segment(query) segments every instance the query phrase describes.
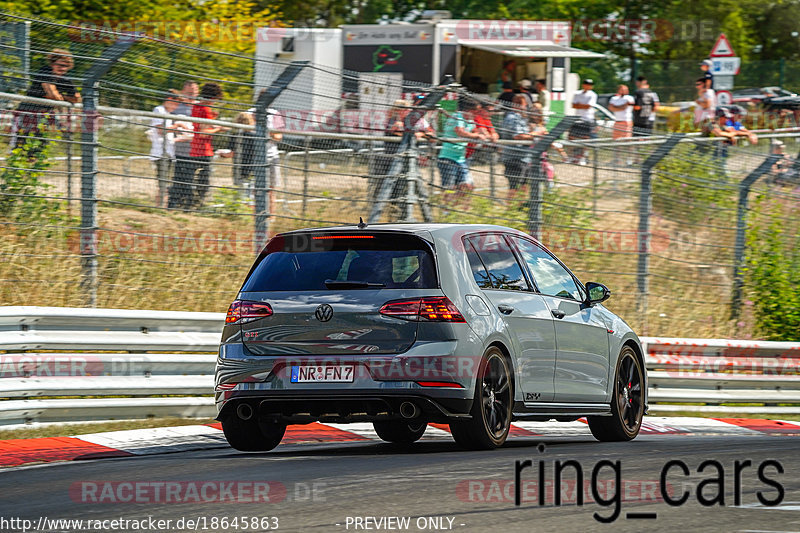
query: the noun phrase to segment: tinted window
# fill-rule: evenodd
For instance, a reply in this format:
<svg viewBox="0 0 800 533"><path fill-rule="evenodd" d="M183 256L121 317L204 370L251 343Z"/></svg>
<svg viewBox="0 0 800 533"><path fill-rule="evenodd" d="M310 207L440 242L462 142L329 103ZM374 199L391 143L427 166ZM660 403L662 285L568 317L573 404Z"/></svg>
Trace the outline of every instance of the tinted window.
<svg viewBox="0 0 800 533"><path fill-rule="evenodd" d="M493 286L488 273L480 258L478 256L473 246L469 241L465 241L465 248L470 265L473 276L477 284L481 288L493 288Z"/></svg>
<svg viewBox="0 0 800 533"><path fill-rule="evenodd" d="M433 256L428 245L418 237L406 235L388 234L360 235L349 240L346 235L292 235L273 239L242 288L243 291L288 291L329 290L325 284L326 280L341 281L353 281L382 284L387 288L434 288L438 286Z"/></svg>
<svg viewBox="0 0 800 533"><path fill-rule="evenodd" d="M509 238L515 243L533 276L534 282L542 294L583 301L582 292L569 272L552 256L536 244L528 240L513 236Z"/></svg>
<svg viewBox="0 0 800 533"><path fill-rule="evenodd" d="M484 234L471 237L467 239L486 268L492 288L510 290L527 290L528 286L521 268L507 243L501 235L493 234Z"/></svg>

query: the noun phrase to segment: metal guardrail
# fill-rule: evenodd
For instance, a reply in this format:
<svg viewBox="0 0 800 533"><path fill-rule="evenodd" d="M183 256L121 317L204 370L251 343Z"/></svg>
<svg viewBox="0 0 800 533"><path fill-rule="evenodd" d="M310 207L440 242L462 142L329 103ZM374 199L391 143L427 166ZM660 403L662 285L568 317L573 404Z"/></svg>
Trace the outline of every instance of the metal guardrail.
<svg viewBox="0 0 800 533"><path fill-rule="evenodd" d="M0 308L0 362L0 426L36 422L47 423L159 417L210 417L214 415L212 392L214 367L224 313L208 313L20 306ZM642 337L650 385L651 411L695 411L781 413L800 412L800 343ZM753 406L735 406L719 404L765 404Z"/></svg>

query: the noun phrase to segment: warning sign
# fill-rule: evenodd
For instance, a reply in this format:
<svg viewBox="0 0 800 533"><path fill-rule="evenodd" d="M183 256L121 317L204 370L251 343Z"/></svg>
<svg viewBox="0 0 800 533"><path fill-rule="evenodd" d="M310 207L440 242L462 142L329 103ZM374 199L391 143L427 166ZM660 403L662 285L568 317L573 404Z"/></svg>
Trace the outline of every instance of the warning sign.
<svg viewBox="0 0 800 533"><path fill-rule="evenodd" d="M724 33L721 33L718 38L711 51L709 55L711 57L734 57L735 54L731 45Z"/></svg>

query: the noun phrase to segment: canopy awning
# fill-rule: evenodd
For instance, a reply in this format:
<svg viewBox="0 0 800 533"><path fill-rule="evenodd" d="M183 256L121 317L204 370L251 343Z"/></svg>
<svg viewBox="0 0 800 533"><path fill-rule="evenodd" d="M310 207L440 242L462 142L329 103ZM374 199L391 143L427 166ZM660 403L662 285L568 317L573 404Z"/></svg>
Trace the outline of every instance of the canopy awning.
<svg viewBox="0 0 800 533"><path fill-rule="evenodd" d="M604 58L604 54L541 41L498 41L476 40L459 40L460 45L513 57L559 58Z"/></svg>

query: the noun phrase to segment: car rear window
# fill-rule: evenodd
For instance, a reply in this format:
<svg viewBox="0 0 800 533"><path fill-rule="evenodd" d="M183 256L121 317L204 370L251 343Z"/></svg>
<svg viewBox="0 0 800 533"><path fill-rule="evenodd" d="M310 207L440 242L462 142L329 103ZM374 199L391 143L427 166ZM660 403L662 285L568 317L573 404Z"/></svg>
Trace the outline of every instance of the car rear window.
<svg viewBox="0 0 800 533"><path fill-rule="evenodd" d="M277 237L271 241L249 276L241 290L250 292L269 291L293 291L330 290L326 285L326 281L361 282L372 284L368 288L429 289L438 287L434 257L429 244L417 236L401 234L365 234L356 232L352 234L293 234Z"/></svg>

